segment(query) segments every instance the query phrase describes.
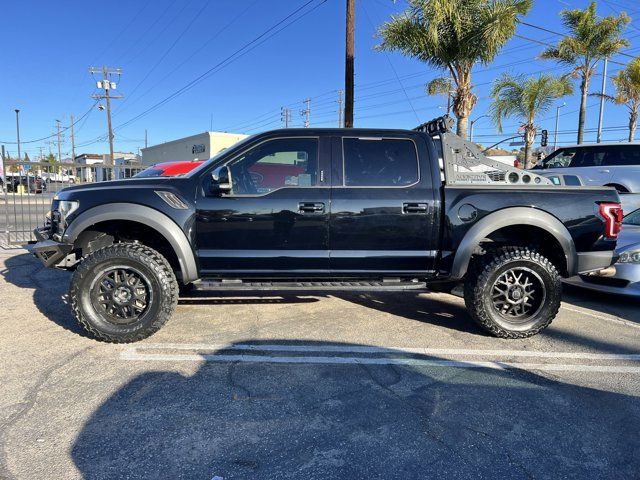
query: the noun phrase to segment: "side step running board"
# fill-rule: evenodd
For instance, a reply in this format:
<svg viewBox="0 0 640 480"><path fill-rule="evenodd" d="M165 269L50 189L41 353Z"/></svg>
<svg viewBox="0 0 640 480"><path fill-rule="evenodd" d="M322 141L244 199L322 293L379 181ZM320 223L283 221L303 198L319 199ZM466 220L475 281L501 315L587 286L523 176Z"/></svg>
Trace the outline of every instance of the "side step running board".
<svg viewBox="0 0 640 480"><path fill-rule="evenodd" d="M193 283L196 290L219 291L256 291L277 290L340 291L392 291L419 290L426 289L426 283L422 282L402 281L311 281L289 282L254 282L232 281L213 281L202 280Z"/></svg>

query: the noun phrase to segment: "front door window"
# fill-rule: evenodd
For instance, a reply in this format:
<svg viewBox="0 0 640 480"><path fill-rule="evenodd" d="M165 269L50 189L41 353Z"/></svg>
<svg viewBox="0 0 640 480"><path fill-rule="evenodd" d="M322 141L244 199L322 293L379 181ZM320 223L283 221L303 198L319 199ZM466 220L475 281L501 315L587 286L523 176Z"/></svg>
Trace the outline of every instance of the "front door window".
<svg viewBox="0 0 640 480"><path fill-rule="evenodd" d="M268 141L251 149L229 164L232 175L232 195L263 195L282 188L295 187L313 187L317 185L318 174L318 140L314 138L285 138Z"/></svg>

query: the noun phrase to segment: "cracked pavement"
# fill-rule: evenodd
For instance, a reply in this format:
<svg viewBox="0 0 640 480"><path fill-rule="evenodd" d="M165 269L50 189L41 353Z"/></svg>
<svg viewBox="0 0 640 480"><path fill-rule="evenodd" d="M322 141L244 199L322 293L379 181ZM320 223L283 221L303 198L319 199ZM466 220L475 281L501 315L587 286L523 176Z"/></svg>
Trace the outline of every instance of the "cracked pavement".
<svg viewBox="0 0 640 480"><path fill-rule="evenodd" d="M460 298L442 294L388 293L319 295L272 292L261 294L204 294L182 299L175 316L159 333L141 343L127 346L103 344L85 337L75 325L65 300L70 274L44 268L24 250L0 250L0 386L0 478L9 480L41 478L223 479L418 478L477 479L638 478L640 466L640 302L567 289L560 314L549 329L533 339L509 341L488 337L471 323Z"/></svg>

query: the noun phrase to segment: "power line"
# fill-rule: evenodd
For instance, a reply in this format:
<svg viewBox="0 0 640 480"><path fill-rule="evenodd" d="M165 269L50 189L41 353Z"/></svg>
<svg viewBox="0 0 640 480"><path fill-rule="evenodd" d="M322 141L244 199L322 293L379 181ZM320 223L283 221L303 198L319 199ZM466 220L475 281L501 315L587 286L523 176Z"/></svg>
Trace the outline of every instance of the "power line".
<svg viewBox="0 0 640 480"><path fill-rule="evenodd" d="M53 134L37 139L25 141L20 140L20 144L24 144L35 143L50 139L57 136L57 133L53 133ZM87 117L99 101L96 101L89 109L89 110L76 120L72 125L75 125L81 121L86 117ZM0 143L5 144L17 144L17 142L11 141L4 141L0 140ZM61 133L71 128L71 125L70 125L61 129Z"/></svg>
<svg viewBox="0 0 640 480"><path fill-rule="evenodd" d="M160 84L187 63L205 48L222 33L232 25L248 11L254 7L258 2L260 0L255 0L233 18L221 28L215 32L212 36L190 55L156 82L149 88L131 102L126 105L130 106L135 104L153 90ZM127 108L124 106L126 100L114 114L116 116Z"/></svg>
<svg viewBox="0 0 640 480"><path fill-rule="evenodd" d="M138 84L134 88L127 96L132 96L138 89L149 77L153 72L162 62L187 32L193 24L200 16L209 5L209 1L205 0L203 5L191 19L185 27L171 44L154 64L151 69L148 70L146 74ZM126 101L126 100L122 102L121 107Z"/></svg>
<svg viewBox="0 0 640 480"><path fill-rule="evenodd" d="M324 4L328 0L323 0L311 9L299 16L289 23L278 29L279 27L315 1L316 0L308 0L308 1L260 34L252 40L248 42L221 61L182 87L137 115L125 122L115 127L117 129L129 125L185 92L192 88L197 84L207 78L218 70L223 68L258 46L273 36L299 20L319 7Z"/></svg>
<svg viewBox="0 0 640 480"><path fill-rule="evenodd" d="M561 36L565 36L567 35L559 32L558 32L542 27L526 22L519 22L522 24L526 26L550 33ZM621 51L620 50L617 54L631 58L636 58L632 55L630 55L625 53ZM606 4L606 0L604 0L605 2ZM636 28L635 25L634 28ZM517 36L519 35L514 35ZM554 45L549 45L552 46Z"/></svg>

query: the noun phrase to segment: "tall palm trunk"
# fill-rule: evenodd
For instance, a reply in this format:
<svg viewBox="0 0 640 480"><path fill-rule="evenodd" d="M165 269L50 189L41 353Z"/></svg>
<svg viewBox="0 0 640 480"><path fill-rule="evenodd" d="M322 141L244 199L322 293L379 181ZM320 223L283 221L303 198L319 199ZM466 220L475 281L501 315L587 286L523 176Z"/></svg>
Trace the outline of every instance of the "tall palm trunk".
<svg viewBox="0 0 640 480"><path fill-rule="evenodd" d="M581 100L579 114L578 130L577 139L577 144L582 144L583 142L585 121L586 117L586 106L590 79L588 75L584 74L582 78L581 87Z"/></svg>
<svg viewBox="0 0 640 480"><path fill-rule="evenodd" d="M631 142L635 141L635 133L637 124L638 116L638 112L639 106L638 102L634 102L630 107L629 126L629 134L628 141Z"/></svg>
<svg viewBox="0 0 640 480"><path fill-rule="evenodd" d="M453 101L453 109L458 121L457 122L456 134L463 138L467 138L468 124L469 117L477 101L477 96L472 92L471 77L471 69L461 68L457 72L457 85L455 95Z"/></svg>
<svg viewBox="0 0 640 480"><path fill-rule="evenodd" d="M532 160L532 147L535 140L536 130L533 124L527 124L524 129L525 133L525 169L529 169L533 167Z"/></svg>

